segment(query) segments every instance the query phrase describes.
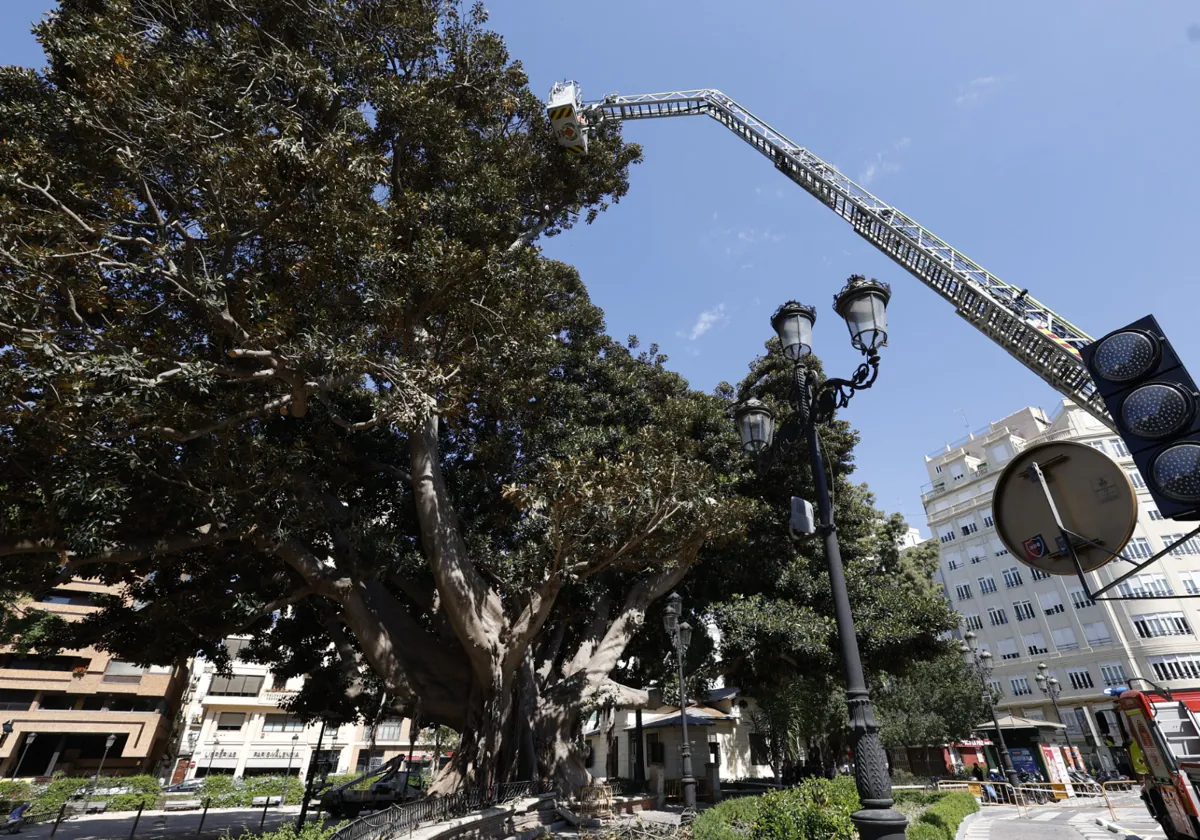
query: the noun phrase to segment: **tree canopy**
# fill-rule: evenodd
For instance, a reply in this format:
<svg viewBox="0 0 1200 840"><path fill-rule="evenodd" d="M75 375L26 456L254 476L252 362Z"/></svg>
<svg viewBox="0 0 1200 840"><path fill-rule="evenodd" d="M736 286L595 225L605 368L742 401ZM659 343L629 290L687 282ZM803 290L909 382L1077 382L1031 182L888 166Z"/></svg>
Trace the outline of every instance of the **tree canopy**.
<svg viewBox="0 0 1200 840"><path fill-rule="evenodd" d="M602 703L644 704L642 686L663 660L660 633L637 634L653 602L685 580L691 609L718 622L729 676L758 691L786 674L835 674L836 651L819 545L786 541L787 497L808 485L806 461L793 453L758 475L742 456L728 414L733 388L703 395L669 370L656 348L612 340L575 270L541 255L535 241L594 218L628 191L628 170L641 156L612 123L593 126L588 156L563 155L524 74L477 7L440 0L67 0L36 30L49 58L45 71L0 68L0 463L3 636L39 650L97 645L133 662L172 663L199 650L222 663L224 635L250 634L250 654L282 677L309 676L294 709L306 717L404 711L463 734L442 786L538 773L569 789L585 778L578 740L582 709ZM927 653L947 614L906 572L893 547L898 521L881 517L864 488L849 483L854 435L842 421L823 433L834 475L839 521L865 657L874 666ZM73 576L124 585L126 593L83 621L65 623L16 603ZM755 363L768 400L788 377L782 358L772 352Z"/></svg>

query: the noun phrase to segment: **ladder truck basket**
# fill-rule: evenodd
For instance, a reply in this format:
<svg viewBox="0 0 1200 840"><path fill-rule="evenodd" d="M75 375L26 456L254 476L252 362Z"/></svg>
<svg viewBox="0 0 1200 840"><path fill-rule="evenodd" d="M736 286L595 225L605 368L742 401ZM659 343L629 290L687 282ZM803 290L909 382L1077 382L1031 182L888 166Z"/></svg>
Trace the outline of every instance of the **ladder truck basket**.
<svg viewBox="0 0 1200 840"><path fill-rule="evenodd" d="M583 112L581 87L575 81L559 81L552 88L548 100L547 113L557 140L571 154L586 154L587 148L586 118Z"/></svg>

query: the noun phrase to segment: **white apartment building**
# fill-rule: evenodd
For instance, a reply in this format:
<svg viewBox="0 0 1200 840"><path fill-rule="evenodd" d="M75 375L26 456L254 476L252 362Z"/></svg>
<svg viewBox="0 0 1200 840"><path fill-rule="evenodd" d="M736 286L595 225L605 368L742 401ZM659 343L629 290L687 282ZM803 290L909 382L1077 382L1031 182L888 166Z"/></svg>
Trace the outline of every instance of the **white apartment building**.
<svg viewBox="0 0 1200 840"><path fill-rule="evenodd" d="M992 687L1000 691L999 709L1021 717L1055 720L1053 706L1035 681L1038 663L1045 663L1061 685L1061 720L1075 745L1110 768L1115 752L1105 747L1105 732L1117 732L1112 700L1103 690L1142 676L1165 686L1192 708L1200 711L1200 600L1178 599L1091 602L1076 577L1050 576L1022 564L1004 548L995 530L991 508L994 485L1005 464L1024 447L1047 440L1068 439L1086 443L1106 453L1124 468L1138 492L1139 520L1124 557L1145 560L1191 530L1188 524L1162 518L1122 442L1113 432L1066 399L1053 417L1029 406L925 457L930 480L922 495L930 531L940 544L940 577L948 598L962 616L959 634L974 630L982 648L991 652L996 666ZM1121 595L1187 595L1200 593L1200 540L1190 540L1119 587ZM1132 567L1116 560L1096 574L1106 584Z"/></svg>
<svg viewBox="0 0 1200 840"><path fill-rule="evenodd" d="M413 753L414 766L431 765L433 745L410 744L410 720L398 718L384 719L375 726L358 722L326 727L322 738L320 723L306 726L286 713L283 704L303 686L303 677L277 683L267 666L244 661L237 656L246 641L232 638L225 641L233 660L231 677L218 675L212 663L198 658L193 664L191 681L184 699L184 721L172 783L216 773L237 776L292 774L304 778L320 742L320 761L326 762L333 774L358 773L373 769L397 755Z"/></svg>

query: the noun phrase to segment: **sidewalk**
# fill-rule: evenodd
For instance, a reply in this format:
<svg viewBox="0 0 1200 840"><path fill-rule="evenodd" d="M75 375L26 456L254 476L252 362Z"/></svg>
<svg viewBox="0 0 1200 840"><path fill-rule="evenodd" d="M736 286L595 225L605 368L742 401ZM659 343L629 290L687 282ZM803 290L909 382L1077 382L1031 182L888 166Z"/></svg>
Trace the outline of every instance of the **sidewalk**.
<svg viewBox="0 0 1200 840"><path fill-rule="evenodd" d="M204 817L202 833L198 833L203 811L144 811L134 830L136 812L117 812L75 817L61 822L53 840L119 840L131 837L135 840L151 840L155 838L187 837L210 840L226 836L237 837L246 831L258 834L263 815L263 807L253 808L210 808ZM288 821L295 822L300 806L268 807L262 831L275 830ZM48 840L55 821L50 820L27 827L17 836L33 840ZM320 819L310 806L308 820Z"/></svg>

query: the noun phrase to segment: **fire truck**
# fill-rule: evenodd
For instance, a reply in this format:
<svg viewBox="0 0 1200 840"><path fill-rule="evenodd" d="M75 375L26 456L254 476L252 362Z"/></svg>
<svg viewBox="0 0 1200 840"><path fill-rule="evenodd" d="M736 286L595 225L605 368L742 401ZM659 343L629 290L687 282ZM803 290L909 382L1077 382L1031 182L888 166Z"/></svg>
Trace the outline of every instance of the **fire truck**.
<svg viewBox="0 0 1200 840"><path fill-rule="evenodd" d="M1142 798L1150 812L1162 827L1168 839L1185 838L1200 840L1200 726L1192 712L1182 701L1173 699L1169 690L1159 689L1162 699L1154 694L1136 690L1126 690L1117 697L1117 704L1124 729L1143 754L1147 771L1144 780Z"/></svg>

